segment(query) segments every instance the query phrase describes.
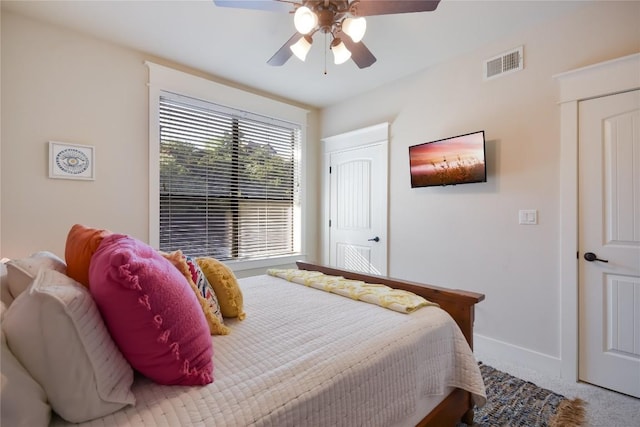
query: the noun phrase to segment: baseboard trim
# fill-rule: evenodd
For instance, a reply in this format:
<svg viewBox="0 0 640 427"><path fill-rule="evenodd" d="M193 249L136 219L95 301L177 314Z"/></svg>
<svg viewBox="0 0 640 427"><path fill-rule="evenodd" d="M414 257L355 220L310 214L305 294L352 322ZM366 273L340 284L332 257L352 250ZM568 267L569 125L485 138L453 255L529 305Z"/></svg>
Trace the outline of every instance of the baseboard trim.
<svg viewBox="0 0 640 427"><path fill-rule="evenodd" d="M508 343L478 334L474 334L474 352L478 361L485 361L491 365L490 361L497 360L509 364L526 367L553 377L561 378L562 359Z"/></svg>

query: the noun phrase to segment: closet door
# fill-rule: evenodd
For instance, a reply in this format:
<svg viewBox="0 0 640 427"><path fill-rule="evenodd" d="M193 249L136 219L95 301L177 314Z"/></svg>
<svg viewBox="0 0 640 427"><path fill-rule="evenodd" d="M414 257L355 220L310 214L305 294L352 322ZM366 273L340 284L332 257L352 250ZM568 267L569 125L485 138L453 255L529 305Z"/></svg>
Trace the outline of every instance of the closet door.
<svg viewBox="0 0 640 427"><path fill-rule="evenodd" d="M330 255L330 265L350 270L380 275L387 275L386 211L387 212L386 170L384 166L386 158L385 145L377 144L375 145L331 153L330 158L330 224L329 233Z"/></svg>
<svg viewBox="0 0 640 427"><path fill-rule="evenodd" d="M579 102L579 161L578 166L579 214L579 379L597 385L640 398L640 91L636 90Z"/></svg>

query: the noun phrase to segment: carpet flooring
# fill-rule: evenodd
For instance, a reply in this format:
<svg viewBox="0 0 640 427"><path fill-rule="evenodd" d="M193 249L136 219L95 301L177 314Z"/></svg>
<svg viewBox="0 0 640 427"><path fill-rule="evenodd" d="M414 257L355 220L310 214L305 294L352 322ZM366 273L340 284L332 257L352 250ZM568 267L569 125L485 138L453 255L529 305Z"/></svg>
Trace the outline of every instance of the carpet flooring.
<svg viewBox="0 0 640 427"><path fill-rule="evenodd" d="M570 400L555 392L539 387L535 384L513 376L484 364L479 364L485 384L487 396L487 403L481 408L476 408L473 427L535 426L544 427L578 427L584 425L584 403L579 399ZM459 424L458 427L463 427L467 424Z"/></svg>

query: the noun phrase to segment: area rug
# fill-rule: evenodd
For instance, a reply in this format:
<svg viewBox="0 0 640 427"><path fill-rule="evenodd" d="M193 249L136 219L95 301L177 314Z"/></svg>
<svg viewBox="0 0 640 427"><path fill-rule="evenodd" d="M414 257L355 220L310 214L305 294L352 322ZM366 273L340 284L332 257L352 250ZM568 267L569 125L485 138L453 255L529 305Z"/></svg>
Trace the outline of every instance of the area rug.
<svg viewBox="0 0 640 427"><path fill-rule="evenodd" d="M481 408L475 408L474 427L532 426L547 427L577 427L585 425L584 402L580 399L570 399L546 389L541 388L530 382L520 379L481 363L480 368L485 383L487 398L487 403ZM458 427L467 426L462 422Z"/></svg>

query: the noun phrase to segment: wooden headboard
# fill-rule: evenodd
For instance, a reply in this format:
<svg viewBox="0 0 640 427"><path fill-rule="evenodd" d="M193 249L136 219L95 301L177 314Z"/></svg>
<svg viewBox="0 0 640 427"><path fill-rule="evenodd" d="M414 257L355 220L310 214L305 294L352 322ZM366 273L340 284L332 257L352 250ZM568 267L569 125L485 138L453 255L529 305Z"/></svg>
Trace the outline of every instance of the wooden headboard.
<svg viewBox="0 0 640 427"><path fill-rule="evenodd" d="M457 323L470 346L473 350L473 336L474 306L485 298L484 294L467 291L449 289L382 276L371 275L314 264L298 260L297 265L300 270L318 271L328 275L341 276L349 279L358 280L370 283L383 284L394 288L406 290L421 296L430 301L439 304L441 308L448 312Z"/></svg>

